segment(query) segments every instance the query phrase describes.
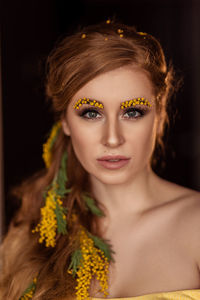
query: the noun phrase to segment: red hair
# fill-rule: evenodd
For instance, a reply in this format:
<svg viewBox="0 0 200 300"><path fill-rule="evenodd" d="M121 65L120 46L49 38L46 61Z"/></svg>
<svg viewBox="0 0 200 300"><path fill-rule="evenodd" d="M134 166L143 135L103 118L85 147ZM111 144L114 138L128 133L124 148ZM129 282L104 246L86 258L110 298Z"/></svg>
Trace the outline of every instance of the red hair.
<svg viewBox="0 0 200 300"><path fill-rule="evenodd" d="M69 238L75 239L78 225L81 224L90 230L94 231L95 218L86 209L81 196L83 191L91 193L87 172L83 168L77 159L73 149L70 137L65 136L62 129L52 149L52 163L49 169L42 170L26 181L19 187L14 190L14 194L22 200L21 207L12 222L7 236L4 241L2 248L3 254L3 269L0 284L3 299L15 300L19 298L31 281L37 274L38 280L36 292L33 298L34 300L62 298L68 294L69 298L75 294L75 280L67 273L70 257L74 247ZM161 126L157 138L157 144L161 144L164 126L167 120L166 108L167 102L172 91L172 85L173 73L172 68L167 67L163 51L159 42L149 34L139 34L134 27L111 22L110 24L105 23L87 27L76 33L63 39L50 54L47 61L47 71L46 92L48 97L52 102L52 106L55 113L55 119L60 120L65 112L72 97L79 89L96 76L123 66L136 65L146 72L153 86L156 100L156 106L159 113ZM69 230L69 234L64 236L58 234L55 248L49 249L37 243L38 237L30 232L40 220L40 208L43 204L42 194L44 190L52 181L59 167L62 154L66 148L68 154L67 171L68 177L67 188L71 188L71 193L63 200L64 206L68 208L68 217L73 210L78 215L77 224ZM123 31L123 37L120 37L119 30ZM84 33L86 38L81 38Z"/></svg>

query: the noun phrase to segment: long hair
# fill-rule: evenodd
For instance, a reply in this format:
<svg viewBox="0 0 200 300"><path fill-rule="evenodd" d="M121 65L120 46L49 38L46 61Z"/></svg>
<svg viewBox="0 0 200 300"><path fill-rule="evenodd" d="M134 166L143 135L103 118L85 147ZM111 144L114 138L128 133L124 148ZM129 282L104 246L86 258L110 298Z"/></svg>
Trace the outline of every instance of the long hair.
<svg viewBox="0 0 200 300"><path fill-rule="evenodd" d="M7 235L4 240L2 248L3 265L0 286L2 299L17 300L34 277L38 276L37 287L33 300L47 299L51 300L68 296L69 298L75 296L75 279L67 273L71 254L73 250L73 239L76 239L77 229L81 224L91 231L100 234L97 227L93 226L96 220L86 208L81 195L83 191L91 193L88 175L79 162L74 152L70 137L65 135L62 128L52 150L52 163L49 169L42 170L24 182L18 187L14 189L14 195L21 199L21 207L12 221ZM167 120L166 105L172 90L172 81L173 73L172 68L167 67L163 51L159 42L151 35L137 32L135 28L122 24L110 22L110 24L104 23L87 27L76 33L63 39L50 54L47 60L47 69L46 92L48 98L52 103L56 121L62 118L74 94L82 87L96 76L123 66L134 65L140 67L147 75L153 86L156 102L156 108L160 118L160 129L156 138L157 145L162 145L163 130ZM52 181L59 168L62 155L67 148L68 157L66 169L68 177L67 186L72 191L63 199L63 204L68 210L68 219L74 210L78 216L76 222L67 235L57 235L55 248L48 248L38 243L38 235L33 235L31 231L40 220L40 209L43 204L42 194L45 189Z"/></svg>

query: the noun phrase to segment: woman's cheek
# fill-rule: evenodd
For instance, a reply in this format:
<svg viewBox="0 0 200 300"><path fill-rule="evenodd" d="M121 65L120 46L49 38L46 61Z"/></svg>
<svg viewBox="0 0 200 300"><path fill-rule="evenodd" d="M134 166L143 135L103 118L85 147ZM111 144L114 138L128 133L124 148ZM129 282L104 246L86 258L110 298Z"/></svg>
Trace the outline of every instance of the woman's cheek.
<svg viewBox="0 0 200 300"><path fill-rule="evenodd" d="M144 156L147 156L149 158L151 155L155 145L156 136L156 132L154 124L153 124L147 128L146 129L143 134L143 136L141 140L142 143L141 144L143 151Z"/></svg>
<svg viewBox="0 0 200 300"><path fill-rule="evenodd" d="M138 123L138 125L135 129L133 133L132 148L136 150L137 152L136 156L139 158L139 157L143 160L145 160L145 158L149 159L153 150L155 144L156 134L156 128L155 123L153 118L148 119L144 120L145 122Z"/></svg>
<svg viewBox="0 0 200 300"><path fill-rule="evenodd" d="M79 130L79 131L72 135L71 137L72 141L72 145L77 158L82 165L83 167L87 169L87 165L89 161L92 157L92 154L94 157L94 152L96 152L94 148L94 137L92 137L92 135L85 131L81 130Z"/></svg>

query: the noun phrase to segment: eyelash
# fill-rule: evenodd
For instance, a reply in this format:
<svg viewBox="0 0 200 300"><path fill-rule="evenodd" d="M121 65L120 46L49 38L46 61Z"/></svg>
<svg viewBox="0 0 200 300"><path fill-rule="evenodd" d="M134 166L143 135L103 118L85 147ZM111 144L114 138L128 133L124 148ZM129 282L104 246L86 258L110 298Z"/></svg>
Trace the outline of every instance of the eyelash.
<svg viewBox="0 0 200 300"><path fill-rule="evenodd" d="M132 108L125 109L124 112L125 110L124 114L131 112L139 112L140 114L140 116L135 117L131 117L128 119L136 119L140 118L146 114L147 113L147 109L144 109L132 107ZM83 110L83 111L79 113L79 116L86 119L92 120L99 119L97 118L93 118L85 117L85 115L89 112L93 112L97 113L101 115L100 110L92 108L87 108Z"/></svg>

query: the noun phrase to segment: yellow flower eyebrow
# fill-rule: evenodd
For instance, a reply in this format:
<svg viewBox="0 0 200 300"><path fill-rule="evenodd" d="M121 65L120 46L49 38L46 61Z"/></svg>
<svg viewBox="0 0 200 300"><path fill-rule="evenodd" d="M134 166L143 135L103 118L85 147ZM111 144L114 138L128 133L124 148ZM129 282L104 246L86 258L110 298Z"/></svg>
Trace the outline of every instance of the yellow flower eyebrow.
<svg viewBox="0 0 200 300"><path fill-rule="evenodd" d="M133 106L140 105L144 105L149 107L153 107L152 106L148 100L143 97L139 97L137 98L136 98L122 102L121 104L120 102L120 108L122 109ZM75 105L72 107L75 109L79 109L82 105L86 104L103 109L104 107L103 103L97 100L91 99L84 97L85 98L80 98L80 99L76 101Z"/></svg>
<svg viewBox="0 0 200 300"><path fill-rule="evenodd" d="M152 107L152 106L148 100L142 97L143 98L138 97L140 98L136 98L129 100L125 101L120 104L121 106L120 105L121 109L122 109L133 106L140 105L146 105L144 106Z"/></svg>
<svg viewBox="0 0 200 300"><path fill-rule="evenodd" d="M104 108L103 103L102 103L99 101L91 99L84 97L85 98L80 98L75 104L73 107L75 109L79 109L82 105L87 104L92 105L90 106L98 107L103 109Z"/></svg>

